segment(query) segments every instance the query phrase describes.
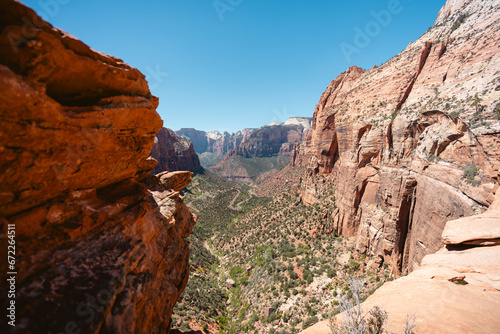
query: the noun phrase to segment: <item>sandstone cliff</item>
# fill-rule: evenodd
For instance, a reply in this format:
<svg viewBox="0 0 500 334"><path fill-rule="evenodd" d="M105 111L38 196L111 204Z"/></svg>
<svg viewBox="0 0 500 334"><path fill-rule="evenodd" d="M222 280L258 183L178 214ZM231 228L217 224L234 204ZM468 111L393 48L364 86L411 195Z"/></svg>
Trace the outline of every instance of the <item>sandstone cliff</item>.
<svg viewBox="0 0 500 334"><path fill-rule="evenodd" d="M161 128L156 135L153 147L150 156L158 161L158 165L154 168L153 173L157 174L164 171L189 171L196 172L201 170L200 162L191 142L189 140L179 136L173 131L167 128Z"/></svg>
<svg viewBox="0 0 500 334"><path fill-rule="evenodd" d="M406 276L385 284L361 305L366 312L375 306L382 306L389 314L388 320L391 331L401 333L405 325L405 320L408 314L414 314L416 319L415 333L496 333L500 327L500 248L500 191L497 191L494 207L482 214L447 222L441 239L446 246L434 254L425 256L421 267ZM302 334L325 333L329 331L328 322L323 321L305 330Z"/></svg>
<svg viewBox="0 0 500 334"><path fill-rule="evenodd" d="M211 168L212 171L228 179L250 182L256 181L258 183L267 178L274 175L284 168L289 162L294 145L305 139L307 134L311 127L311 118L299 117L294 117L281 124L275 123L258 128L245 138L242 141L235 149L229 151L223 159Z"/></svg>
<svg viewBox="0 0 500 334"><path fill-rule="evenodd" d="M304 140L308 130L311 128L311 118L291 118L284 123L267 125L253 131L250 135L243 139L241 143L232 150L228 152L228 155L239 155L246 158L263 157L268 157L278 155L285 156L289 156L295 144Z"/></svg>
<svg viewBox="0 0 500 334"><path fill-rule="evenodd" d="M396 273L417 268L425 255L433 253L442 247L441 234L447 220L481 213L490 205L493 191L498 187L500 162L498 149L500 138L500 83L498 76L500 65L499 40L500 10L498 2L491 0L471 0L467 1L448 1L439 14L435 25L398 55L379 67L367 70L353 66L333 80L321 97L314 113L313 126L305 142L295 146L291 162L292 166L307 166L309 170L302 184L302 196L305 203L315 203L318 186L315 175L324 174L335 191L336 205L334 224L340 235L357 236L356 250L378 258L378 264L388 262Z"/></svg>
<svg viewBox="0 0 500 334"><path fill-rule="evenodd" d="M43 21L36 13L15 0L0 1L0 224L2 231L1 248L7 251L7 229L15 231L15 269L2 260L0 277L4 283L8 272L16 272L15 277L15 300L2 293L0 303L4 310L15 301L15 327L7 326L8 317L2 316L0 321L2 332L25 333L164 333L168 331L172 309L187 282L189 271L189 248L185 238L191 233L195 220L179 195L179 190L189 182L191 172L169 173L145 179L157 162L147 158L162 122L156 111L158 99L150 94L147 82L142 74L119 59L96 52L77 39Z"/></svg>
<svg viewBox="0 0 500 334"><path fill-rule="evenodd" d="M194 149L197 153L201 154L205 152L209 152L220 156L224 156L231 150L237 147L245 138L249 136L253 129L246 129L233 133L215 131L207 132L198 130L191 128L183 128L175 132L178 135L187 138L193 143Z"/></svg>

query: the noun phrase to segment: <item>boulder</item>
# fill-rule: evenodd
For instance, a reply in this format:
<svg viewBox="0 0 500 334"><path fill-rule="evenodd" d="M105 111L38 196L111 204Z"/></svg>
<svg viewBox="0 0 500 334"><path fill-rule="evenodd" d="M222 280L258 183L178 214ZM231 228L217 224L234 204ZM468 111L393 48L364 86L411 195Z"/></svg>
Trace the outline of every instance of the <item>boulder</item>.
<svg viewBox="0 0 500 334"><path fill-rule="evenodd" d="M166 171L168 172L163 172L157 175L160 183L165 189L170 189L177 192L181 190L187 186L191 182L191 178L193 175L193 173L188 171L182 171L170 172Z"/></svg>

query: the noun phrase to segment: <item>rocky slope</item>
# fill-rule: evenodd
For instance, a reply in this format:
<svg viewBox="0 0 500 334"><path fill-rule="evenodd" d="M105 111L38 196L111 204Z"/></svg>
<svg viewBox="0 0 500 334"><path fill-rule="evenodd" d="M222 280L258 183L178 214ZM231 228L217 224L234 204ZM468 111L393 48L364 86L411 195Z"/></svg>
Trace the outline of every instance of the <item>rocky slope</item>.
<svg viewBox="0 0 500 334"><path fill-rule="evenodd" d="M146 178L157 162L147 157L153 146L155 134L163 124L156 111L158 99L150 94L147 82L142 74L119 59L96 52L77 39L43 21L35 12L16 1L0 1L0 225L2 230L1 247L5 249L15 241L15 264L2 261L0 277L3 281L15 275L14 299L3 293L0 302L4 310L15 301L15 319L3 316L0 321L2 332L23 333L78 332L89 333L164 333L168 331L172 310L189 277L188 244L184 239L191 233L195 220L178 193L190 180L191 172L166 173L150 178ZM15 320L15 327L6 324Z"/></svg>
<svg viewBox="0 0 500 334"><path fill-rule="evenodd" d="M335 189L337 208L334 212L334 225L339 234L357 237L356 249L360 252L378 258L378 263L388 263L395 272L411 271L419 265L425 255L433 253L442 247L441 234L447 220L481 213L491 204L493 190L498 188L500 124L500 82L498 78L500 67L499 39L500 9L497 1L449 1L440 12L435 24L415 42L411 43L403 52L379 67L367 70L353 66L333 80L321 97L314 113L313 126L305 142L295 147L291 164L295 166L307 166L309 171L302 183L302 197L308 204L317 202L315 174L324 174Z"/></svg>
<svg viewBox="0 0 500 334"><path fill-rule="evenodd" d="M214 131L207 132L198 130L191 128L184 128L176 131L176 134L191 141L193 144L195 152L198 154L201 165L206 168L212 167L222 160L225 155L231 150L237 147L241 143L243 139L250 135L253 129L246 129L233 133Z"/></svg>
<svg viewBox="0 0 500 334"><path fill-rule="evenodd" d="M500 313L499 309L500 291L500 214L500 191L497 191L495 203L487 212L476 216L467 217L447 222L441 239L446 246L434 254L425 256L422 262L422 266L407 276L385 284L362 304L363 310L369 310L375 306L381 306L388 312L390 328L400 333L404 327L407 314L415 314L417 327L415 329L417 333L495 333L500 327ZM303 334L325 333L329 331L328 322L324 321L317 324L304 331Z"/></svg>
<svg viewBox="0 0 500 334"><path fill-rule="evenodd" d="M158 165L154 168L153 173L157 174L164 171L189 171L196 172L201 170L200 162L191 142L189 140L179 136L173 131L167 128L161 128L156 135L152 151L151 151L150 156L158 161Z"/></svg>

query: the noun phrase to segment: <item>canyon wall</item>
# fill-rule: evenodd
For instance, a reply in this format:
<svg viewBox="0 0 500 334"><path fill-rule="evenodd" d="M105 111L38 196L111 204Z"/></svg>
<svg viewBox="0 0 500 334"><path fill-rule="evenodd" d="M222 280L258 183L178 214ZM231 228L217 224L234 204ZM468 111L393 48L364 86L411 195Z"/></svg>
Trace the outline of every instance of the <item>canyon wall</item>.
<svg viewBox="0 0 500 334"><path fill-rule="evenodd" d="M1 248L7 251L7 243L15 239L15 263L0 262L0 279L4 282L14 276L15 299L2 294L0 304L5 311L15 301L15 327L6 324L13 318L1 316L0 327L10 333L168 333L173 306L187 283L189 272L189 252L187 240L196 221L178 193L190 180L191 172L163 173L158 176L146 177L157 163L148 157L153 145L156 132L161 129L162 122L155 110L159 100L151 94L143 74L118 59L95 51L74 37L46 23L30 9L17 1L0 1L0 226L2 231Z"/></svg>
<svg viewBox="0 0 500 334"><path fill-rule="evenodd" d="M500 300L500 250L500 191L496 191L494 202L486 212L475 216L467 217L446 222L441 241L446 245L436 253L425 256L420 267L408 275L391 282L387 282L362 304L362 310L367 311L376 306L382 307L388 314L388 327L397 333L403 333L408 315L415 315L415 333L495 333L500 326L499 308ZM321 321L300 334L316 334L329 332L329 321ZM336 319L341 319L345 314L340 314Z"/></svg>
<svg viewBox="0 0 500 334"><path fill-rule="evenodd" d="M228 152L228 155L239 155L246 158L263 157L269 157L278 155L287 156L291 154L294 145L304 140L308 130L311 128L310 124L311 120L309 118L309 122L302 123L290 121L289 123L275 124L267 125L253 131L250 135L243 139L239 146Z"/></svg>
<svg viewBox="0 0 500 334"><path fill-rule="evenodd" d="M187 139L179 136L173 131L167 128L161 128L156 135L153 148L150 154L151 157L158 161L158 165L154 168L153 173L157 174L164 171L188 171L197 172L201 170L200 162L191 142Z"/></svg>
<svg viewBox="0 0 500 334"><path fill-rule="evenodd" d="M200 154L205 152L209 152L220 156L224 156L231 150L239 146L244 139L250 135L253 129L246 129L233 133L214 131L207 132L198 130L191 128L183 128L175 132L177 135L189 139L193 144L195 152Z"/></svg>
<svg viewBox="0 0 500 334"><path fill-rule="evenodd" d="M251 183L256 181L259 183L265 179L277 173L289 164L294 145L304 140L311 127L311 118L294 117L281 124L275 123L258 128L245 138L242 141L237 147L229 151L223 159L214 166L210 168L210 170L228 179L247 182Z"/></svg>
<svg viewBox="0 0 500 334"><path fill-rule="evenodd" d="M399 54L381 66L366 70L354 66L338 76L327 88L315 109L312 129L304 142L293 148L291 166L308 166L308 172L302 183L302 199L309 204L314 204L323 186L318 180L326 178L328 187L335 187L336 207L331 209L335 216L335 228L340 235L357 236L356 250L376 257L379 265L385 262L392 266L394 273L410 271L419 266L424 256L442 248L441 234L446 221L483 212L490 204L499 181L500 103L500 82L498 76L500 61L499 3L492 0L470 0L457 3L449 1L440 12L434 26Z"/></svg>

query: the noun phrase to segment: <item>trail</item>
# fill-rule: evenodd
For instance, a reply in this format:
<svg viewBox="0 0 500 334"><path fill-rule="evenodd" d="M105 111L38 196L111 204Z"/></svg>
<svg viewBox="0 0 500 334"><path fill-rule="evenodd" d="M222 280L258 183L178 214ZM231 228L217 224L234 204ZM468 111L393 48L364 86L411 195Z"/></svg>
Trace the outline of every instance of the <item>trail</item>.
<svg viewBox="0 0 500 334"><path fill-rule="evenodd" d="M190 209L194 211L199 212L199 210L191 203L193 202L190 202L185 205L190 208Z"/></svg>
<svg viewBox="0 0 500 334"><path fill-rule="evenodd" d="M241 205L242 204L248 201L253 197L253 193L254 189L251 189L249 193L250 197L238 203L236 208L239 212L240 211L242 210Z"/></svg>
<svg viewBox="0 0 500 334"><path fill-rule="evenodd" d="M234 203L241 193L242 192L238 189L236 189L237 191L237 193L230 203L229 202L228 208L234 210L238 211L242 209L241 208L239 209L233 207L233 205Z"/></svg>

